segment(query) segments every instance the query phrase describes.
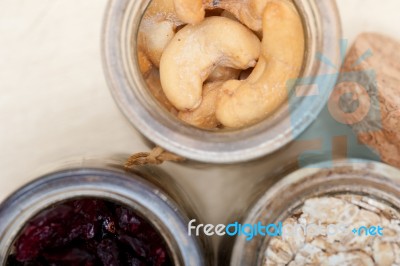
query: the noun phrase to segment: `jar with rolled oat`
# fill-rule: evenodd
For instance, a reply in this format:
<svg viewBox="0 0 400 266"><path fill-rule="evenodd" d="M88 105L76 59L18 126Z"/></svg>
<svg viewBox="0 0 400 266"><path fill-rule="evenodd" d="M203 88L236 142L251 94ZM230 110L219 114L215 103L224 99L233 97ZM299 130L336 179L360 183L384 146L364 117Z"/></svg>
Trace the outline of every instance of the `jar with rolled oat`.
<svg viewBox="0 0 400 266"><path fill-rule="evenodd" d="M329 166L323 163L301 169L287 176L268 190L257 200L241 223L243 225L251 224L252 228L235 237L234 241L227 237L221 248L224 255L221 259L221 264L238 265L261 265L265 266L274 265L361 265L400 265L400 171L387 165L375 162L354 160L337 162Z"/></svg>

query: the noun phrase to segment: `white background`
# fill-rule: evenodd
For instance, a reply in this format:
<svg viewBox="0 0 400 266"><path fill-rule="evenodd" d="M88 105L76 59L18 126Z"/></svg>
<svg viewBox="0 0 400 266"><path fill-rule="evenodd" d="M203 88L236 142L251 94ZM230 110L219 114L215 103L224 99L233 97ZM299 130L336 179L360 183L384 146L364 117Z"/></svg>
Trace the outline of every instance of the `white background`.
<svg viewBox="0 0 400 266"><path fill-rule="evenodd" d="M57 161L72 157L129 153L148 150L139 135L120 113L113 101L106 84L102 69L100 44L102 22L107 0L0 0L0 200L36 175L34 174ZM250 185L266 175L267 163L257 163L248 167L193 167L170 164L163 166L169 173L182 183L203 208L205 217L209 223L224 222L230 211L243 202L243 198L239 196L252 189ZM399 0L339 0L338 3L342 18L345 37L352 41L357 34L364 31L376 31L389 34L400 40Z"/></svg>

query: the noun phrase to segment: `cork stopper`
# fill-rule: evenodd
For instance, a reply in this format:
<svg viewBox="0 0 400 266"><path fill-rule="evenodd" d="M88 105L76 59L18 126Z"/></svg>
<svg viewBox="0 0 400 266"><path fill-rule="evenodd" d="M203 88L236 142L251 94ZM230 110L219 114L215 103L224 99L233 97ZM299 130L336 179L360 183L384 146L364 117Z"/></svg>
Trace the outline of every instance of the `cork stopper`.
<svg viewBox="0 0 400 266"><path fill-rule="evenodd" d="M363 33L357 37L346 58L343 68L343 72L354 72L358 79L368 79L368 86L360 87L356 80L346 86L353 86L352 90L360 101L359 108L369 106L369 114L362 119L356 118L361 121L352 126L358 137L359 141L377 151L382 161L400 168L400 42L390 37L375 33ZM370 97L361 97L366 91Z"/></svg>

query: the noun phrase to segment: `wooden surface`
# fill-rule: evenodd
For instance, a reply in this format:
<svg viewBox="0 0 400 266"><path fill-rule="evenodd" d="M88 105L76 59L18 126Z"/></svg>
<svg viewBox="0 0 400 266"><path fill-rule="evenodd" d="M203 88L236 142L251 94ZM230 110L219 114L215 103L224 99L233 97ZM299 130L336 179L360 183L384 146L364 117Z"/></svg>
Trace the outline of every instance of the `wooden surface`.
<svg viewBox="0 0 400 266"><path fill-rule="evenodd" d="M22 185L48 166L66 158L125 153L148 150L139 135L120 113L115 104L106 85L101 63L100 39L103 16L107 0L0 0L0 170L0 200ZM203 216L211 223L224 222L231 211L241 205L242 199L238 194L249 192L256 181L265 177L272 162L257 162L248 167L196 167L172 164L167 164L162 167L176 178L200 204L204 211ZM400 0L338 0L342 17L345 37L351 42L358 33L364 31L379 31L400 39L400 18L397 13L400 8Z"/></svg>

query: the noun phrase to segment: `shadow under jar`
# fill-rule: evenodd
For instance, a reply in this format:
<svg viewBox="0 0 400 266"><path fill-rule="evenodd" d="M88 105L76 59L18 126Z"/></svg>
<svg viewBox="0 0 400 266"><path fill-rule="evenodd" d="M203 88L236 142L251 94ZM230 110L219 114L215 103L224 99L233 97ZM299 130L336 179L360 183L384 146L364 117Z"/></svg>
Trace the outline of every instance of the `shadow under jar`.
<svg viewBox="0 0 400 266"><path fill-rule="evenodd" d="M390 166L372 161L356 160L322 163L298 170L289 175L261 194L241 221L241 225L246 224L255 225L259 223L264 226L275 225L270 227L268 235L257 234L250 241L246 235L225 238L220 247L220 265L257 265L261 266L278 265L398 265L400 257L400 171ZM382 235L378 234L378 226L383 228ZM282 222L281 230L276 230ZM280 235L274 234L280 231Z"/></svg>
<svg viewBox="0 0 400 266"><path fill-rule="evenodd" d="M190 218L196 217L196 207L175 183L164 173L156 169L145 167L133 172L128 172L124 170L115 163L89 162L83 166L68 166L39 178L21 188L4 201L0 206L0 265L26 265L15 261L16 244L21 242L22 237L28 236L35 223L46 223L45 219L59 219L51 217L58 213L65 213L65 208L71 207L73 213L64 219L76 220L76 215L91 216L82 210L96 213L94 217L104 217L100 214L109 213L112 220L114 214L114 222L106 221L110 229L105 231L103 219L101 223L101 231L94 221L94 235L85 233L68 243L73 243L74 251L66 257L68 265L77 256L84 256L85 252L78 252L78 243L87 252L93 252L88 249L93 236L93 241L99 241L98 237L113 240L117 243L120 265L125 265L121 258L126 259L126 254L141 257L134 261L140 265L139 260L154 261L159 258L159 252L152 247L162 248L166 258L164 265L210 265L212 257L207 240L187 235L187 224ZM126 229L122 223L125 216L120 212L126 212L129 221L134 220L140 223L140 231L144 228L148 237L135 230L135 235L129 235L134 229L128 224ZM99 259L104 262L98 250L101 244L95 244L93 253L98 253L94 265L102 265ZM71 238L63 233L73 222L65 222L62 226L62 232L55 235L66 238L62 241ZM46 251L50 256L57 260L60 253L52 254L52 249L48 247ZM94 203L93 209L106 206L106 210L93 210L85 205ZM119 253L120 249L129 250L129 246L135 250L125 254ZM47 232L43 232L28 239L34 239L39 236L45 236ZM64 242L59 250L54 244L55 250L63 252ZM12 258L15 264L7 264L7 260ZM120 244L127 244L124 249ZM153 252L158 255L152 257ZM35 244L40 245L40 240ZM68 251L70 246L65 246Z"/></svg>
<svg viewBox="0 0 400 266"><path fill-rule="evenodd" d="M245 128L236 130L204 130L188 125L177 118L160 105L148 89L138 66L137 47L137 39L139 26L150 0L110 0L104 23L103 36L103 59L108 82L113 95L121 110L132 124L146 137L156 144L170 151L188 159L209 163L234 163L248 161L268 155L286 145L304 131L315 119L327 101L331 87L336 83L337 75L326 75L331 72L330 67L318 60L316 54L321 53L334 64L340 66L339 43L341 36L341 27L335 0L322 1L314 0L293 0L302 20L306 44L303 65L300 77L307 77L311 85L320 75L325 75L324 81L324 88L319 89L320 101L306 101L303 97L289 96L294 102L287 101L270 116L261 122ZM313 86L303 86L303 94L312 93ZM295 87L290 93L295 93Z"/></svg>

